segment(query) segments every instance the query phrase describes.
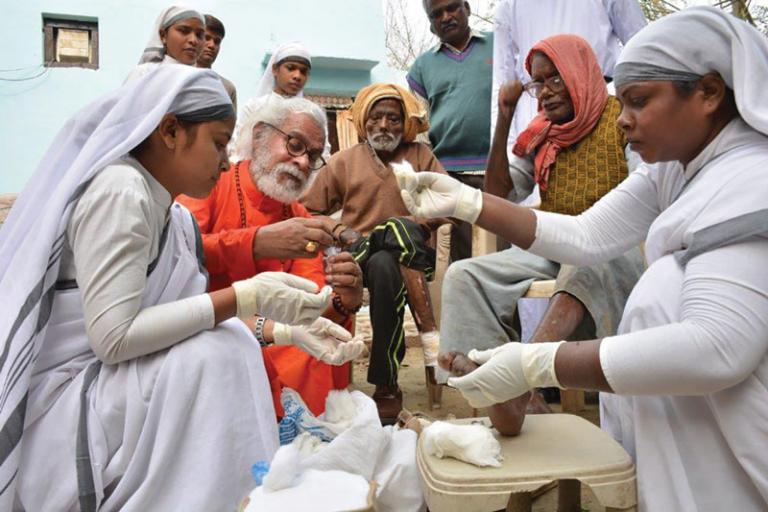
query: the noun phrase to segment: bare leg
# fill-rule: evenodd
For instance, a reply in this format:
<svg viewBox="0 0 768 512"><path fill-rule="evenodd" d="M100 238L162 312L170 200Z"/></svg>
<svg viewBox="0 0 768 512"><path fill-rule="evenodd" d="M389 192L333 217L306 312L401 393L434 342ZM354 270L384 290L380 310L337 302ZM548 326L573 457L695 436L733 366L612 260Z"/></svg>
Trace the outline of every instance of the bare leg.
<svg viewBox="0 0 768 512"><path fill-rule="evenodd" d="M530 343L556 341L568 339L580 325L588 313L582 302L572 295L565 292L559 292L551 297L548 307L542 319L531 337ZM528 413L551 413L552 411L538 392L533 392L528 408ZM578 409L583 408L583 404L575 404L571 409ZM564 412L566 404L561 402Z"/></svg>
<svg viewBox="0 0 768 512"><path fill-rule="evenodd" d="M556 341L568 339L582 322L587 312L583 304L575 297L565 292L558 292L550 299L548 307L541 321L534 332L531 338L531 343Z"/></svg>
<svg viewBox="0 0 768 512"><path fill-rule="evenodd" d="M432 336L437 336L437 329L425 276L423 272L400 265L400 271L406 288L409 305L418 329L420 333L428 333ZM435 368L431 366L425 366L425 378L427 383L428 405L430 409L440 408L442 395L442 388L437 384L435 376Z"/></svg>
<svg viewBox="0 0 768 512"><path fill-rule="evenodd" d="M419 332L428 332L437 330L437 326L435 321L426 279L423 272L400 265L400 269L406 289L408 297L408 302Z"/></svg>

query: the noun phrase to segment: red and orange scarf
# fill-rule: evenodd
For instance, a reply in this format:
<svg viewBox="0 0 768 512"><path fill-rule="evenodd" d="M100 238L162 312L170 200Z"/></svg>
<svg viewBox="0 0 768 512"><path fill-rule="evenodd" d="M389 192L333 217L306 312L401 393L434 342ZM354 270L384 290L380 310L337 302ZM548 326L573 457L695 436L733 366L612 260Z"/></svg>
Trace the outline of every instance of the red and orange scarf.
<svg viewBox="0 0 768 512"><path fill-rule="evenodd" d="M580 37L569 34L561 34L544 39L532 47L526 59L526 68L530 74L533 53L542 52L553 62L565 84L573 104L574 119L563 124L553 124L542 112L539 104L539 113L518 137L512 152L519 157L534 154L534 178L542 191L546 191L550 170L560 150L568 147L584 138L594 129L600 118L608 99L608 94L602 71L595 54L588 42Z"/></svg>

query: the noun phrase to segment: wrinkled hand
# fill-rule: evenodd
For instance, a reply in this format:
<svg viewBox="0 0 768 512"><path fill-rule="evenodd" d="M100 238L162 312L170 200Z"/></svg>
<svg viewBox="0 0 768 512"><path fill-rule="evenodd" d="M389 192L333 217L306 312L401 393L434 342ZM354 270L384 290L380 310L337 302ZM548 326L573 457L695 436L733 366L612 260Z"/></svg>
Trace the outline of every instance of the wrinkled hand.
<svg viewBox="0 0 768 512"><path fill-rule="evenodd" d="M472 223L476 221L482 209L482 192L466 185L446 175L432 172L423 172L415 173L408 162L404 162L397 164L392 164L404 204L413 215L420 218L453 217Z"/></svg>
<svg viewBox="0 0 768 512"><path fill-rule="evenodd" d="M333 244L334 240L325 222L319 219L296 217L261 227L257 232L253 242L253 260L268 258L277 259L312 258L316 257L319 251ZM306 250L307 242L316 242L317 248L313 253Z"/></svg>
<svg viewBox="0 0 768 512"><path fill-rule="evenodd" d="M283 272L263 272L251 278L233 283L237 304L237 317L242 318L247 318L257 314L275 321L294 324L311 323L325 311L331 300L332 289L326 285L319 294L317 285L309 280Z"/></svg>
<svg viewBox="0 0 768 512"><path fill-rule="evenodd" d="M333 287L333 291L339 296L344 307L351 310L357 309L362 302L363 298L363 278L362 271L360 267L349 252L343 252L333 256L329 256L326 260L325 272L326 274L326 282Z"/></svg>
<svg viewBox="0 0 768 512"><path fill-rule="evenodd" d="M470 359L481 366L465 376L448 378L448 384L460 390L471 406L475 408L488 407L518 397L536 387L560 387L554 369L555 354L563 342L526 344L515 342L511 342L489 350L471 350L468 355Z"/></svg>
<svg viewBox="0 0 768 512"><path fill-rule="evenodd" d="M355 359L363 353L365 346L362 337L354 337L344 328L325 318L317 318L310 326L292 326L279 323L275 323L273 329L274 340L277 345L294 345L316 358L328 364L338 366Z"/></svg>
<svg viewBox="0 0 768 512"><path fill-rule="evenodd" d="M500 86L498 94L498 103L500 114L511 120L515 112L516 106L523 91L523 86L521 82L517 80L512 81L507 81Z"/></svg>

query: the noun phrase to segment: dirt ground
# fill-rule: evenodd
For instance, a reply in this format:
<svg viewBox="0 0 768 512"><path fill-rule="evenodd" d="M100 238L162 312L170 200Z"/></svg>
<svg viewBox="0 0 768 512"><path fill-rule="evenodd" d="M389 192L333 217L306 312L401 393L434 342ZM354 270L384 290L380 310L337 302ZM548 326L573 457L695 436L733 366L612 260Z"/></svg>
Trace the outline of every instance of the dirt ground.
<svg viewBox="0 0 768 512"><path fill-rule="evenodd" d="M422 351L419 342L418 333L409 313L406 313L406 355L402 365L399 377L399 383L404 395L404 407L412 412L419 411L436 419L448 419L473 417L473 411L458 391L447 387L443 388L441 408L433 410L428 409ZM373 394L374 386L365 382L368 368L367 356L354 361L352 388L360 390L369 395ZM553 488L543 493L534 500L533 508L534 512L553 512L557 510L557 490ZM601 512L605 509L598 503L589 488L582 486L582 512ZM361 334L366 338L366 342L370 344L370 323L367 310L363 308L356 319L356 334ZM597 403L588 403L583 411L577 414L599 426L599 413ZM550 404L554 412L560 412L560 405ZM483 416L482 410L477 414Z"/></svg>

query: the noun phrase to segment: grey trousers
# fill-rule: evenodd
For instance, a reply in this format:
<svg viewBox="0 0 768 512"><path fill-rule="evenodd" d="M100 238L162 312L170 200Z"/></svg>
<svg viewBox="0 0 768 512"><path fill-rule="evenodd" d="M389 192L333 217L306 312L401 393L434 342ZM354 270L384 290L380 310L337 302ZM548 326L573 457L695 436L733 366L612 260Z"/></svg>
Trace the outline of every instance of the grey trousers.
<svg viewBox="0 0 768 512"><path fill-rule="evenodd" d="M484 349L493 348L507 342L520 340L520 329L517 311L518 300L525 294L533 281L556 279L556 291L564 291L574 296L584 304L594 325L594 333L588 333L592 337L602 337L615 334L628 296L644 269L644 259L639 249L634 249L611 261L588 267L576 267L555 263L512 246L507 250L476 258L451 263L445 275L442 292L441 335L440 352L455 351L468 352L471 348Z"/></svg>

